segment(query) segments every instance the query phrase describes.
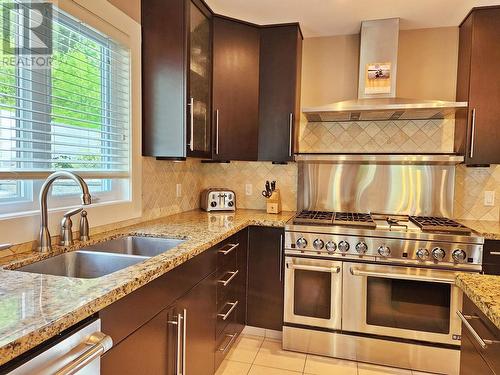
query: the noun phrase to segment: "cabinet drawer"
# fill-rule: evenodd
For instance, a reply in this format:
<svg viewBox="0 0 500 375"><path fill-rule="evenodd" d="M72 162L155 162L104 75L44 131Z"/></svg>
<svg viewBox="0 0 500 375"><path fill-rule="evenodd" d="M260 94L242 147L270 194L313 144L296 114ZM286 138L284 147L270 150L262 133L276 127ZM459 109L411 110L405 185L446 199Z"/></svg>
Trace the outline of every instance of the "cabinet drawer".
<svg viewBox="0 0 500 375"><path fill-rule="evenodd" d="M223 329L227 326L229 322L233 321L237 315L238 309L241 308L241 301L239 301L238 296L236 292L230 292L224 300L218 307L217 312L216 335L218 336Z"/></svg>
<svg viewBox="0 0 500 375"><path fill-rule="evenodd" d="M485 240L483 251L483 269L487 271L484 266L488 264L489 268L498 269L500 268L500 241L496 240Z"/></svg>
<svg viewBox="0 0 500 375"><path fill-rule="evenodd" d="M467 317L467 321L472 328L472 329L479 337L475 338L473 333L462 323L462 328L464 331L463 335L467 334L469 338L476 350L495 373L500 374L500 331L489 320L472 302L469 298L464 298L463 314ZM483 340L487 343L486 347L482 347L478 340Z"/></svg>
<svg viewBox="0 0 500 375"><path fill-rule="evenodd" d="M234 270L234 268L237 264L237 257L238 249L240 245L238 241L231 241L217 247L217 270L221 272L225 272L229 271Z"/></svg>
<svg viewBox="0 0 500 375"><path fill-rule="evenodd" d="M228 298L234 298L232 297L227 297L230 295L235 296L237 292L241 287L244 274L237 268L232 271L228 271L218 278L217 283L217 304L218 308L222 307Z"/></svg>
<svg viewBox="0 0 500 375"><path fill-rule="evenodd" d="M215 348L215 368L216 370L224 359L227 354L236 341L238 336L241 331L241 326L237 323L235 317L230 320L222 332L217 336Z"/></svg>

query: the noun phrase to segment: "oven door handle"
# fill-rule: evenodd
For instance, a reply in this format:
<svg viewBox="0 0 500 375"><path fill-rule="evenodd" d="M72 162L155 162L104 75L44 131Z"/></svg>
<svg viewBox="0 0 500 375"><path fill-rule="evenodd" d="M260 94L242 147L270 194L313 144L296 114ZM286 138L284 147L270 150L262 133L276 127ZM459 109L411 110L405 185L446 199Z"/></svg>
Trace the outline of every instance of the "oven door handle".
<svg viewBox="0 0 500 375"><path fill-rule="evenodd" d="M300 265L291 263L287 263L287 268L310 271L322 272L335 273L340 273L341 270L341 266L329 267L314 266L308 265Z"/></svg>
<svg viewBox="0 0 500 375"><path fill-rule="evenodd" d="M366 277L374 277L406 280L431 282L438 283L455 284L455 277L454 275L448 278L441 277L423 276L407 274L397 273L387 273L374 271L370 271L359 269L360 268L350 267L350 273L355 276Z"/></svg>

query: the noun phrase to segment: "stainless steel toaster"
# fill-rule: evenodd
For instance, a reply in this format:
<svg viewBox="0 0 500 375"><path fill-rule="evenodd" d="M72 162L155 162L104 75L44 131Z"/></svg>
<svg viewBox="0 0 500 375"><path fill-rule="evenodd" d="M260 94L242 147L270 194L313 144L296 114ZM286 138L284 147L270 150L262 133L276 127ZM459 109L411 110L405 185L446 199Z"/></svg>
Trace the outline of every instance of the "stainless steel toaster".
<svg viewBox="0 0 500 375"><path fill-rule="evenodd" d="M236 197L234 191L228 189L222 188L209 188L202 191L200 204L201 208L207 211L234 211L236 207Z"/></svg>

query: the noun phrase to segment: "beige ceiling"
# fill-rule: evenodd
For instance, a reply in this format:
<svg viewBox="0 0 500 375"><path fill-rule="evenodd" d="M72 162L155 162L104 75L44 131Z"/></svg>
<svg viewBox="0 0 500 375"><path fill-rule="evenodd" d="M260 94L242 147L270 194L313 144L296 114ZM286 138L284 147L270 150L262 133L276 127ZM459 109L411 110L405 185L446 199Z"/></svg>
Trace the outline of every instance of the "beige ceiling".
<svg viewBox="0 0 500 375"><path fill-rule="evenodd" d="M397 17L401 18L401 29L413 29L452 26L457 26L473 6L500 4L500 0L355 0L207 0L208 5L217 13L259 24L264 24L290 22L300 22L305 37L354 34L359 32L360 21L364 20Z"/></svg>

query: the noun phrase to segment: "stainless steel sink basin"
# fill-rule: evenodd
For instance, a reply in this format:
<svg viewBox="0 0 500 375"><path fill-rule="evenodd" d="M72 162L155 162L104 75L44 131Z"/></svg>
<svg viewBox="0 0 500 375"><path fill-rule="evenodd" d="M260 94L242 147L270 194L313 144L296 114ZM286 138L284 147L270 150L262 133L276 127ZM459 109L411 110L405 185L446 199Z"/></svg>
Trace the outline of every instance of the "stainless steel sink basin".
<svg viewBox="0 0 500 375"><path fill-rule="evenodd" d="M148 259L148 257L133 256L116 254L81 251L76 251L61 254L17 269L15 270L25 272L80 278L95 278L110 274Z"/></svg>
<svg viewBox="0 0 500 375"><path fill-rule="evenodd" d="M88 251L124 254L151 257L161 254L171 249L184 242L186 240L153 237L133 236L127 236L107 241L83 248L82 250Z"/></svg>

